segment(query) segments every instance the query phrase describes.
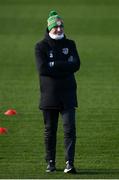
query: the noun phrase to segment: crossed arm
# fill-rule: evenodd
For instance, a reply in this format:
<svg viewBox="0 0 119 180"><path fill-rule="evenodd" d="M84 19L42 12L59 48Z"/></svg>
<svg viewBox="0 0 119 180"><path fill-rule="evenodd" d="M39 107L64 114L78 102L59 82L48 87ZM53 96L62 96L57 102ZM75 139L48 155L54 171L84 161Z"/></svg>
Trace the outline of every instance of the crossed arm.
<svg viewBox="0 0 119 180"><path fill-rule="evenodd" d="M55 61L49 62L47 61L47 57L45 52L45 48L46 47L40 46L40 44L36 44L35 51L37 66L38 70L40 73L40 75L49 76L55 76L53 77L60 76L65 76L72 73L76 72L80 67L80 59L77 51L76 48L75 44L73 42L72 47L71 54L67 61Z"/></svg>

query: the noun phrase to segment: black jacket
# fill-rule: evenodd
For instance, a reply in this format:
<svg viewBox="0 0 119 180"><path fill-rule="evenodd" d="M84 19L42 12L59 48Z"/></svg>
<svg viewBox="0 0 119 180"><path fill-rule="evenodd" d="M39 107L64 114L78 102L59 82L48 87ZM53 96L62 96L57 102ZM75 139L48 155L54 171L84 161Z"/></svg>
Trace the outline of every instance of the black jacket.
<svg viewBox="0 0 119 180"><path fill-rule="evenodd" d="M40 109L50 109L54 108L58 109L65 108L77 107L76 87L76 83L75 79L74 74L80 67L80 61L76 48L74 41L70 40L65 37L63 39L59 40L55 40L51 39L47 31L45 37L42 41L41 41L36 44L35 49L36 61L39 74L40 86L41 97L40 102ZM52 62L55 64L52 66L48 65ZM71 61L70 62L69 57L73 56Z"/></svg>

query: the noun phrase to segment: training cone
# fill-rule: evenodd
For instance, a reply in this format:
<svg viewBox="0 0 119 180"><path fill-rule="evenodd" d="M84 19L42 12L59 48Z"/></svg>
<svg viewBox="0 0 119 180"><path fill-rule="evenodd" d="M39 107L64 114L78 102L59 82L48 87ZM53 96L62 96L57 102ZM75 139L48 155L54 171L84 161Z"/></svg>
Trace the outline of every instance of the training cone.
<svg viewBox="0 0 119 180"><path fill-rule="evenodd" d="M10 110L7 110L4 114L8 116L16 115L17 114L16 110L12 109L8 109Z"/></svg>
<svg viewBox="0 0 119 180"><path fill-rule="evenodd" d="M0 127L0 134L6 134L7 133L7 129L2 127Z"/></svg>

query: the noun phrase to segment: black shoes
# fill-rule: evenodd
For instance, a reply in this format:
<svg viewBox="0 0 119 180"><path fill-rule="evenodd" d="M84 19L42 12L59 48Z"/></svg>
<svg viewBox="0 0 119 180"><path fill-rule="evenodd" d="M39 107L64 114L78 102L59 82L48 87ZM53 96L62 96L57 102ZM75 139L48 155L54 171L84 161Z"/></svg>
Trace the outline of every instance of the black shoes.
<svg viewBox="0 0 119 180"><path fill-rule="evenodd" d="M74 163L70 163L68 160L66 163L66 166L64 170L64 173L67 173L76 174L76 170L73 164ZM52 160L51 159L48 163L46 170L46 172L50 172L48 173L56 171L55 162Z"/></svg>
<svg viewBox="0 0 119 180"><path fill-rule="evenodd" d="M66 166L64 170L64 173L67 173L76 174L76 170L72 162L71 164L68 160L66 163Z"/></svg>
<svg viewBox="0 0 119 180"><path fill-rule="evenodd" d="M55 162L52 160L51 159L48 163L46 170L46 172L52 172L56 171Z"/></svg>

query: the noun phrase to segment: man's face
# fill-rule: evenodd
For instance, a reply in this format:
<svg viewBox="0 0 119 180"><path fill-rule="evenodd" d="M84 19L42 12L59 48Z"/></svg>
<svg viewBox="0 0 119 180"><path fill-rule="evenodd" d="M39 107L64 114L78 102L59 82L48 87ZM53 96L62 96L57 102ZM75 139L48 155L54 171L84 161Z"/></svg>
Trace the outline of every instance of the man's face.
<svg viewBox="0 0 119 180"><path fill-rule="evenodd" d="M50 32L51 33L55 35L60 35L64 33L64 28L61 26L57 26L53 28L52 28Z"/></svg>

